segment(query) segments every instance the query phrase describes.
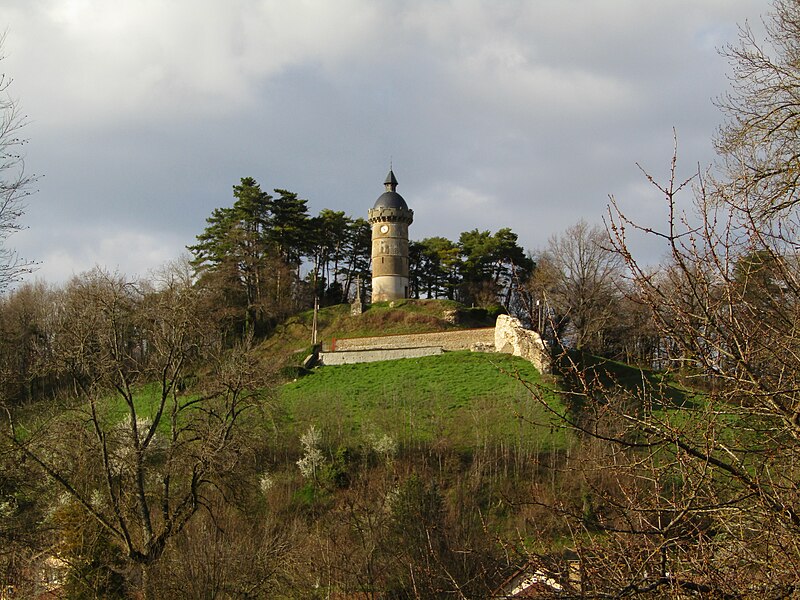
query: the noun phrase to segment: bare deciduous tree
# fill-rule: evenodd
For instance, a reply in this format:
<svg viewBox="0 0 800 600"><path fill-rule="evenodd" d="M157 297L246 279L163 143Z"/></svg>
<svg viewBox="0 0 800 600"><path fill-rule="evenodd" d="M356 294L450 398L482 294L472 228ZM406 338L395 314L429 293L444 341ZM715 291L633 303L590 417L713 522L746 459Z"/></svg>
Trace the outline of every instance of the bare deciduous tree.
<svg viewBox="0 0 800 600"><path fill-rule="evenodd" d="M661 335L672 347L668 372L656 377L642 371L638 382L573 364L575 409L562 419L583 438L584 451L594 451L569 467L586 489L582 505L571 500L556 507L569 523L586 573L584 595L709 594L719 597L787 596L797 592L800 575L800 403L796 390L800 388L800 262L795 246L800 230L800 220L786 207L779 221L767 219L750 202L730 203L725 190L707 189L700 175L680 183L673 160L672 178L660 188L672 217L664 229L637 226L613 202L609 221L611 237ZM637 229L665 242L670 258L658 273L640 264L629 249L628 238ZM678 193L696 181L696 200L692 212L701 216L697 224L681 213ZM691 386L691 393L670 382L673 375Z"/></svg>
<svg viewBox="0 0 800 600"><path fill-rule="evenodd" d="M608 248L608 236L600 226L591 226L584 221L580 221L559 235L551 236L547 250L538 262L540 270L548 273L549 289L549 301L558 313L558 319L563 321L565 332L574 347L601 353L604 347L604 333L610 328L618 310L620 295L618 287L621 271L621 261L619 256Z"/></svg>
<svg viewBox="0 0 800 600"><path fill-rule="evenodd" d="M24 209L24 200L31 193L30 186L36 179L25 172L21 148L27 141L18 136L25 123L25 117L19 111L19 104L8 94L12 80L4 74L0 74L0 292L22 273L28 271L33 264L20 258L15 251L5 246L7 238L22 227L19 221ZM0 36L0 60L2 60L2 48L5 36Z"/></svg>
<svg viewBox="0 0 800 600"><path fill-rule="evenodd" d="M800 146L797 134L800 123L800 71L797 66L800 62L800 6L794 0L778 0L773 3L773 11L766 21L767 41L760 41L748 26L741 27L739 44L727 47L723 52L732 64L732 91L717 102L728 117L728 122L720 129L717 145L725 171L726 185L724 190L727 197L750 206L751 216L758 217L792 208L800 201Z"/></svg>
<svg viewBox="0 0 800 600"><path fill-rule="evenodd" d="M246 345L228 353L207 345L208 336L197 309L197 292L182 277L167 278L165 287L156 289L96 270L72 281L64 292L58 310L60 321L53 336L51 368L68 387L65 408L50 421L20 435L12 429L15 446L52 478L85 512L96 520L127 557L128 571L124 575L132 582L143 576L142 587L147 595L151 590L146 577L150 566L161 558L168 541L183 530L197 512L207 506L210 495L242 456L237 428L243 413L255 405L259 373ZM215 370L208 389L185 393L185 377L189 366L202 354Z"/></svg>

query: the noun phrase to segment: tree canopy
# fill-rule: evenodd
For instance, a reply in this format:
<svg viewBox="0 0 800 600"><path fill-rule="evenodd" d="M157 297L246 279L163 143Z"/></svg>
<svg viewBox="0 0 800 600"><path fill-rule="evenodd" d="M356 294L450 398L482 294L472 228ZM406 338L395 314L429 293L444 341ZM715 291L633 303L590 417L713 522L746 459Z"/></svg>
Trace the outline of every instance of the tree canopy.
<svg viewBox="0 0 800 600"><path fill-rule="evenodd" d="M203 232L197 236L197 243L188 247L199 282L208 292L208 305L222 329L238 337L248 331L263 335L281 318L296 310L311 307L314 295L325 305L349 301L355 294L356 281L361 280L362 291L368 297L370 290L371 228L363 218L353 218L340 211L322 209L317 216L309 216L306 200L285 189L275 189L273 194L265 193L253 178L245 177L233 189L233 206L214 209ZM476 230L462 233L457 243L440 236L410 243L409 262L410 293L413 297L446 298L483 306L500 304L519 309L518 294L534 267L532 259L518 243L518 236L509 227L494 232Z"/></svg>

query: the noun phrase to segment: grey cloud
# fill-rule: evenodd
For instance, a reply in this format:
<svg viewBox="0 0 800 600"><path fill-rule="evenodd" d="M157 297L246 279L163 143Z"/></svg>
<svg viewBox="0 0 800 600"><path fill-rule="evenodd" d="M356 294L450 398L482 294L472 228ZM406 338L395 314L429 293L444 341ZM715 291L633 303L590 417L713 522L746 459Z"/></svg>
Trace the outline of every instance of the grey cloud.
<svg viewBox="0 0 800 600"><path fill-rule="evenodd" d="M456 235L462 230L511 226L531 249L580 218L599 222L610 192L644 218L659 219L661 208L642 186L637 161L658 171L670 160L673 126L689 165L713 161L710 139L721 117L710 101L725 90L727 65L713 47L734 40L737 22L757 20L764 3L752 0L562 2L462 1L230 2L120 2L12 2L4 68L17 79L12 90L31 117L28 169L45 174L25 216L30 231L11 240L29 257L60 257L40 273L57 280L108 256L122 271L144 273L162 255L176 255L200 232L211 209L231 203L231 187L241 176L254 176L265 188L287 187L309 199L313 211L326 207L362 216L379 192L391 156L404 195L417 214L411 236ZM113 245L152 246L118 253ZM81 231L79 238L52 233L58 229ZM94 22L75 9L97 12Z"/></svg>

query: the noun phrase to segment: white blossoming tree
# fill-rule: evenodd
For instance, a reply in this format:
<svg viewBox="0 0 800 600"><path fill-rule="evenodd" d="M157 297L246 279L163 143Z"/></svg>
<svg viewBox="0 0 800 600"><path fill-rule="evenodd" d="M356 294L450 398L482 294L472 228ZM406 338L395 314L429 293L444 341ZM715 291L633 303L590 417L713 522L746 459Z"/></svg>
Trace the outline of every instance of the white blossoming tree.
<svg viewBox="0 0 800 600"><path fill-rule="evenodd" d="M312 424L304 434L300 438L301 445L303 446L303 455L297 462L298 467L303 477L317 483L319 471L325 464L325 458L319 446L321 442L321 432Z"/></svg>

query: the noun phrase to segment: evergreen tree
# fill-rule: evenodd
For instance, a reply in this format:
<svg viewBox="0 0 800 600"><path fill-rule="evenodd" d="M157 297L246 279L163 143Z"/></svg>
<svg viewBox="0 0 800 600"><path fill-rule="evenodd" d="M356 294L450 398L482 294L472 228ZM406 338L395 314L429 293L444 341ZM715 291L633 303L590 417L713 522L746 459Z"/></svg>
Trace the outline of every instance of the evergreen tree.
<svg viewBox="0 0 800 600"><path fill-rule="evenodd" d="M221 327L229 333L241 334L247 331L263 333L273 319L282 317L291 305L291 286L283 283L292 278L287 272L296 270L301 255L298 249L296 219L291 216L299 211L305 215L305 201L297 200L296 195L284 190L277 190L281 197L275 201L252 177L245 177L233 189L235 201L232 207L216 208L207 220L207 228L197 237L198 243L188 248L193 254L192 265L204 286L210 291L210 306L220 323Z"/></svg>
<svg viewBox="0 0 800 600"><path fill-rule="evenodd" d="M309 253L311 246L308 240L311 227L306 200L298 197L297 193L282 189L275 189L276 196L269 204L270 217L268 237L276 246L281 257L290 265L299 266L303 257Z"/></svg>
<svg viewBox="0 0 800 600"><path fill-rule="evenodd" d="M371 226L364 218L356 218L349 223L346 249L347 255L344 260L343 274L344 278L342 289L342 302L349 301L351 288L355 285L356 278L360 278L362 295L371 290L371 273L370 269L371 253Z"/></svg>
<svg viewBox="0 0 800 600"><path fill-rule="evenodd" d="M311 219L310 226L311 233L309 238L313 245L311 253L315 265L311 274L318 287L317 294L323 298L325 304L337 303L342 301L343 291L339 270L345 256L350 238L350 228L353 220L346 216L343 211L333 211L329 209L323 209L316 218Z"/></svg>
<svg viewBox="0 0 800 600"><path fill-rule="evenodd" d="M455 288L458 283L458 267L460 263L460 252L458 246L449 239L442 237L433 237L424 239L420 242L412 242L410 249L410 272L411 286L416 297L422 294L429 298L439 298L444 297L453 300Z"/></svg>
<svg viewBox="0 0 800 600"><path fill-rule="evenodd" d="M493 235L488 231L473 230L461 234L458 244L462 257L460 268L461 277L460 300L466 303L476 303L482 305L494 304L500 302L507 306L511 304L512 297L520 281L524 281L533 269L533 261L517 243L518 237L510 228L502 228Z"/></svg>

